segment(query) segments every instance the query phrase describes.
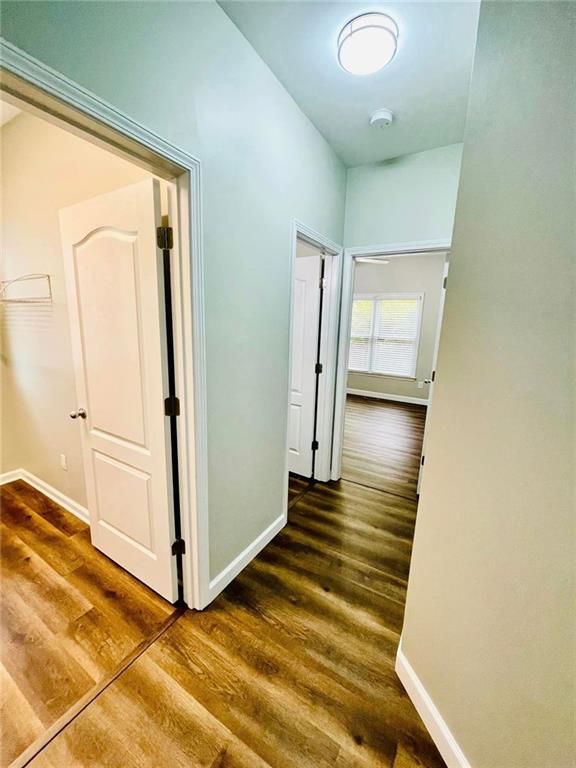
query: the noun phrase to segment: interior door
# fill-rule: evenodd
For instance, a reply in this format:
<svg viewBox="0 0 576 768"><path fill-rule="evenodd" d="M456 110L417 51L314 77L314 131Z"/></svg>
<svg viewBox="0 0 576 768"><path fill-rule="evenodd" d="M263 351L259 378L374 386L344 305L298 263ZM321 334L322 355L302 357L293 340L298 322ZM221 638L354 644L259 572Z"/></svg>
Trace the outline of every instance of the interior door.
<svg viewBox="0 0 576 768"><path fill-rule="evenodd" d="M321 254L318 252L296 258L293 300L291 377L288 438L289 471L307 477L312 477L313 457L312 443L314 436L314 427L316 400L316 375L315 366L317 360L320 298Z"/></svg>
<svg viewBox="0 0 576 768"><path fill-rule="evenodd" d="M164 399L167 394L166 349L162 256L156 245L156 228L161 224L159 183L153 178L60 210L60 216L78 402L72 405L71 415L81 429L92 544L169 601L176 600L175 558L170 554L174 528L169 441L169 420L164 413Z"/></svg>
<svg viewBox="0 0 576 768"><path fill-rule="evenodd" d="M443 317L446 292L447 277L449 268L448 262L444 264L443 283L440 298L436 331L435 342L433 352L431 378L425 381L429 385L428 394L428 404L426 414L423 438L421 459L418 478L417 489L417 494L420 494L425 465L426 443L433 397L435 382L437 362Z"/></svg>

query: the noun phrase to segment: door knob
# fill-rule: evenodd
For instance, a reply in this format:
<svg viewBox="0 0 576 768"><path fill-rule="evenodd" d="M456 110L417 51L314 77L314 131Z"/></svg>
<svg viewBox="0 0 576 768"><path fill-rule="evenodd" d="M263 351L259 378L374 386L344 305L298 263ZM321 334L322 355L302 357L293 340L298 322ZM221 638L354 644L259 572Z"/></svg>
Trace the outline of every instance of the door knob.
<svg viewBox="0 0 576 768"><path fill-rule="evenodd" d="M70 418L75 419L79 417L83 419L86 419L86 410L83 408L78 408L78 409L70 412Z"/></svg>

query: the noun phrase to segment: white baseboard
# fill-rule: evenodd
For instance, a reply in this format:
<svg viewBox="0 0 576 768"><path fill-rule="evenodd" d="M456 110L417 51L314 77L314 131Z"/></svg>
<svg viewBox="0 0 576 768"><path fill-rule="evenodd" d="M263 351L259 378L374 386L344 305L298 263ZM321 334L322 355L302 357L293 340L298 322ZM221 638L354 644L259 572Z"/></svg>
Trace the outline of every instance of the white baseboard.
<svg viewBox="0 0 576 768"><path fill-rule="evenodd" d="M31 473L24 469L17 469L0 475L0 485L19 480L23 480L40 492L87 524L90 522L89 510Z"/></svg>
<svg viewBox="0 0 576 768"><path fill-rule="evenodd" d="M23 470L18 469L14 470L1 474L0 475L0 486L23 478Z"/></svg>
<svg viewBox="0 0 576 768"><path fill-rule="evenodd" d="M471 768L471 765L450 730L410 663L402 651L402 642L400 642L396 657L395 670L402 683L443 758L449 768Z"/></svg>
<svg viewBox="0 0 576 768"><path fill-rule="evenodd" d="M202 608L206 607L249 563L277 534L285 525L287 521L287 513L284 512L267 528L225 568L213 579L209 582L208 595Z"/></svg>
<svg viewBox="0 0 576 768"><path fill-rule="evenodd" d="M428 406L428 399L409 396L386 394L379 392L370 391L359 389L355 389L347 388L347 394L355 395L391 401Z"/></svg>

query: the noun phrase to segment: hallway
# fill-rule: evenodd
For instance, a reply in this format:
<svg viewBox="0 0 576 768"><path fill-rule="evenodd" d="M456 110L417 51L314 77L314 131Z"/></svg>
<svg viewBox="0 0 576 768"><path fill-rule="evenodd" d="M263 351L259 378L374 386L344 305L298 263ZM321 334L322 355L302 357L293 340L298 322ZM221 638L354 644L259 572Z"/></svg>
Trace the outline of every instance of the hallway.
<svg viewBox="0 0 576 768"><path fill-rule="evenodd" d="M575 541L576 347L574 324L576 217L576 0L421 2L198 0L135 2L3 0L0 44L1 234L0 303L0 546L0 768L576 768ZM127 188L149 189L128 199Z"/></svg>
<svg viewBox="0 0 576 768"><path fill-rule="evenodd" d="M3 631L12 637L5 665L12 664L11 701L25 706L35 730L21 747L37 739L18 766L152 766L169 762L174 765L369 768L440 768L444 765L393 669L402 623L416 506L414 501L347 481L315 485L293 478L289 524L206 611L168 615L172 609L84 543L83 525L23 483L3 489L7 547L25 538L37 572L47 574L50 563L62 571L49 579L83 585L82 575L97 567L89 594L109 621L113 609L117 635L126 634L123 658L114 650L113 662L93 671L92 680L68 689L66 704L56 724L44 714L49 687L31 688L24 656L20 673L14 671L14 649L18 647L10 606L22 590L24 562L10 557L4 579ZM83 660L95 647L97 659L119 639L85 634L94 610L85 600L72 605L62 590L51 589L37 577L26 579L27 601L44 604L44 612L18 631L24 635L46 635L58 616L56 642L35 646L35 670L53 669L64 644L71 657ZM122 589L108 604L97 588L103 566L123 573ZM58 525L69 534L60 538L56 556L30 532ZM16 519L25 498L28 508L24 526ZM4 766L19 752L12 739L13 753L5 756ZM68 677L65 667L57 674L61 682ZM137 628L128 608L135 605Z"/></svg>

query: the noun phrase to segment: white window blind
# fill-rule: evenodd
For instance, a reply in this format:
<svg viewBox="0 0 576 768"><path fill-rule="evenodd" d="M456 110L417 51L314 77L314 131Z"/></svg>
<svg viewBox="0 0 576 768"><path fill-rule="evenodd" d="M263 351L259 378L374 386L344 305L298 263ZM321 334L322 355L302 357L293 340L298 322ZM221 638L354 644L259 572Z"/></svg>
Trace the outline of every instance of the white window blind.
<svg viewBox="0 0 576 768"><path fill-rule="evenodd" d="M349 369L353 371L382 374L390 376L415 377L424 294L397 294L355 295L353 302L350 349L349 354Z"/></svg>

